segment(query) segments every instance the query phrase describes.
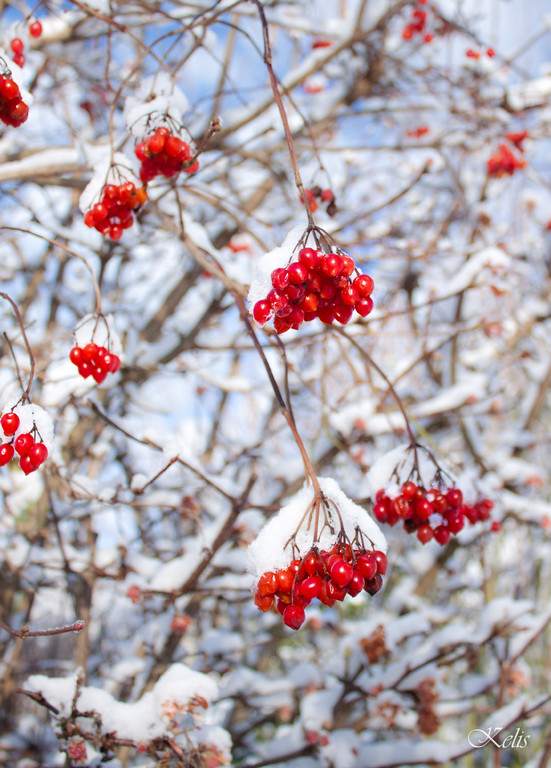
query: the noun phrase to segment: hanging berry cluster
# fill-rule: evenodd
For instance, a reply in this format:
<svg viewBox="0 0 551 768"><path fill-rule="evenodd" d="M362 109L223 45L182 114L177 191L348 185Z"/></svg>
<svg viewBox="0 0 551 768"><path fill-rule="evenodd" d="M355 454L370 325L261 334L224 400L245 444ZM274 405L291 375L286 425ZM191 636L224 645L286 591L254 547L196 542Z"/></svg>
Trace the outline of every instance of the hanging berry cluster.
<svg viewBox="0 0 551 768"><path fill-rule="evenodd" d="M367 511L350 500L332 478L318 478L316 491L312 486L306 486L269 521L249 547L249 557L256 575L255 604L263 612L275 607L283 617L283 622L292 629L298 629L305 620L305 610L315 598L329 607L348 596L354 597L363 592L374 596L381 588L383 576L387 570L386 541L379 528Z"/></svg>
<svg viewBox="0 0 551 768"><path fill-rule="evenodd" d="M135 154L141 164L139 175L144 184L161 175L169 179L183 170L187 173L195 173L199 167L198 161L192 162L192 150L190 145L175 135L165 126L160 126L146 139L138 143L135 148Z"/></svg>
<svg viewBox="0 0 551 768"><path fill-rule="evenodd" d="M31 432L22 432L16 436L20 426L20 419L16 412L10 411L1 416L0 423L4 436L11 440L0 443L0 466L6 465L17 455L19 459L19 466L26 475L37 470L46 459L48 455L48 449L39 437L35 426Z"/></svg>
<svg viewBox="0 0 551 768"><path fill-rule="evenodd" d="M463 504L463 492L458 488L428 488L410 481L403 485L398 495L392 498L382 490L377 492L373 513L378 521L393 526L399 521L403 521L403 527L409 533L416 533L418 538L423 544L433 539L441 545L447 544L452 535L456 535L463 529L466 520L472 525L478 522L490 519L490 513L494 503L489 499L484 498L473 504Z"/></svg>
<svg viewBox="0 0 551 768"><path fill-rule="evenodd" d="M299 250L297 261L293 261L285 268L277 268L272 271L271 277L272 289L265 298L256 302L253 308L253 317L261 326L274 317L274 329L279 335L292 328L296 330L304 323L318 318L327 325L335 321L347 325L355 311L365 318L373 309L372 291L374 286L372 278L365 274L352 275L357 270L353 259L339 250L329 253L307 247Z"/></svg>
<svg viewBox="0 0 551 768"><path fill-rule="evenodd" d="M275 604L278 611L282 616L284 624L293 629L298 630L305 620L305 610L316 597L323 605L331 607L338 601L343 601L347 595L353 597L364 591L370 595L375 595L382 587L382 577L387 571L387 557L382 551L353 548L348 545L336 545L328 551L314 548L302 560L294 559L287 568L263 573L258 582L255 595L255 605L262 611L267 611Z"/></svg>
<svg viewBox="0 0 551 768"><path fill-rule="evenodd" d="M0 76L0 120L7 125L14 127L18 127L27 120L29 112L29 107L22 99L19 87L11 77L10 72Z"/></svg>
<svg viewBox="0 0 551 768"><path fill-rule="evenodd" d="M82 347L76 346L71 349L69 356L72 363L77 366L79 375L85 379L92 376L96 383L102 383L109 373L115 373L119 370L121 362L119 357L103 346L91 342Z"/></svg>
<svg viewBox="0 0 551 768"><path fill-rule="evenodd" d="M94 228L102 234L109 235L110 239L116 241L121 238L124 230L132 226L134 222L134 213L147 200L147 194L144 187L137 187L132 181L127 181L118 185L108 184L103 187L100 201L87 211L84 217L84 222L89 228Z"/></svg>

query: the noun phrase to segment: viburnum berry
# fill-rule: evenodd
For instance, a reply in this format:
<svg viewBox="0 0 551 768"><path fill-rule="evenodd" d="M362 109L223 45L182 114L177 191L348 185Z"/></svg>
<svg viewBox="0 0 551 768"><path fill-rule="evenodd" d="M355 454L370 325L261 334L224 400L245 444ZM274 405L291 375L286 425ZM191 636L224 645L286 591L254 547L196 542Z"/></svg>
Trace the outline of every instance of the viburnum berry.
<svg viewBox="0 0 551 768"><path fill-rule="evenodd" d="M29 32L30 36L34 38L38 38L42 35L43 29L41 22L36 20L29 24Z"/></svg>
<svg viewBox="0 0 551 768"><path fill-rule="evenodd" d="M8 412L1 417L0 422L3 431L5 436L13 436L19 427L20 423L20 418L16 413L12 412Z"/></svg>
<svg viewBox="0 0 551 768"><path fill-rule="evenodd" d="M21 456L26 456L29 452L31 448L34 444L34 439L31 433L22 433L15 439L14 444L15 451Z"/></svg>
<svg viewBox="0 0 551 768"><path fill-rule="evenodd" d="M14 456L15 452L13 444L9 443L0 444L0 466L4 466L10 462Z"/></svg>
<svg viewBox="0 0 551 768"><path fill-rule="evenodd" d="M24 44L22 40L19 38L13 38L10 43L10 45L11 49L14 54L19 54L23 53L24 48Z"/></svg>

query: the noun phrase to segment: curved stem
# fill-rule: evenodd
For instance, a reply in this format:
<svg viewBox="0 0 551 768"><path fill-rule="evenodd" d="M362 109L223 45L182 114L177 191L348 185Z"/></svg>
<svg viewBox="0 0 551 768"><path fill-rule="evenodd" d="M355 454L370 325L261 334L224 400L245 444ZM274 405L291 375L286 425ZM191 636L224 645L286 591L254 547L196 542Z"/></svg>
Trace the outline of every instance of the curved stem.
<svg viewBox="0 0 551 768"><path fill-rule="evenodd" d="M9 301L13 308L25 343L30 362L30 370L28 384L22 395L22 400L30 403L30 393L35 371L35 359L26 334L22 318L18 306L6 293L0 292L0 297Z"/></svg>
<svg viewBox="0 0 551 768"><path fill-rule="evenodd" d="M308 225L311 229L315 227L313 217L306 196L297 161L292 134L289 125L287 116L282 101L278 86L278 82L272 64L272 55L269 37L268 25L262 4L259 0L252 0L258 10L261 21L263 33L264 51L264 61L268 70L271 85L274 96L281 118L285 135L296 185L299 191L306 213L308 221Z"/></svg>

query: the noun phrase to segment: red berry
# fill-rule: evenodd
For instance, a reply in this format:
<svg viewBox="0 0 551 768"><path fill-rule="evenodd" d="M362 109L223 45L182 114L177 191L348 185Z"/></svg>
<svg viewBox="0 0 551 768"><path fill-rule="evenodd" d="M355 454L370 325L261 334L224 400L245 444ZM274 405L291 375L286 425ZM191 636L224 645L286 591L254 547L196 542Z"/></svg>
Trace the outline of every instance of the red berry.
<svg viewBox="0 0 551 768"><path fill-rule="evenodd" d="M299 251L298 258L299 262L304 265L307 269L312 270L317 268L323 255L322 253L311 248L303 248Z"/></svg>
<svg viewBox="0 0 551 768"><path fill-rule="evenodd" d="M24 49L24 45L23 41L19 38L15 38L11 40L10 47L14 54L22 54Z"/></svg>
<svg viewBox="0 0 551 768"><path fill-rule="evenodd" d="M92 376L97 384L102 383L105 379L107 375L108 371L105 370L95 365L92 369Z"/></svg>
<svg viewBox="0 0 551 768"><path fill-rule="evenodd" d="M111 354L112 361L111 368L111 373L115 373L120 369L121 363L119 356L115 354Z"/></svg>
<svg viewBox="0 0 551 768"><path fill-rule="evenodd" d="M103 220L107 216L108 212L107 206L103 203L99 202L94 205L91 210L92 216L93 214L94 224L98 223Z"/></svg>
<svg viewBox="0 0 551 768"><path fill-rule="evenodd" d="M272 595L276 593L277 589L277 585L276 574L273 572L265 572L260 578L258 583L257 588L258 593L262 596Z"/></svg>
<svg viewBox="0 0 551 768"><path fill-rule="evenodd" d="M23 53L16 53L13 57L13 61L17 66L22 67L24 66L26 59ZM10 116L12 116L11 113Z"/></svg>
<svg viewBox="0 0 551 768"><path fill-rule="evenodd" d="M353 284L354 288L358 291L360 297L365 298L369 297L372 293L374 288L374 283L372 278L366 274L362 274L364 275L359 275L354 279Z"/></svg>
<svg viewBox="0 0 551 768"><path fill-rule="evenodd" d="M109 230L109 235L110 239L114 241L118 241L122 237L123 231L122 226L118 225L112 225Z"/></svg>
<svg viewBox="0 0 551 768"><path fill-rule="evenodd" d="M324 256L322 262L322 269L324 273L332 277L340 275L342 271L344 265L342 256L338 254L331 253Z"/></svg>
<svg viewBox="0 0 551 768"><path fill-rule="evenodd" d="M378 574L383 575L387 572L388 561L386 555L382 551L376 550L372 552L377 564L377 570Z"/></svg>
<svg viewBox="0 0 551 768"><path fill-rule="evenodd" d="M16 452L21 456L26 456L34 444L33 436L29 433L22 433L15 439L14 446Z"/></svg>
<svg viewBox="0 0 551 768"><path fill-rule="evenodd" d="M78 367L78 371L80 376L85 379L89 377L92 373L92 365L84 360Z"/></svg>
<svg viewBox="0 0 551 768"><path fill-rule="evenodd" d="M456 488L450 488L446 494L446 499L449 505L450 506L455 508L460 506L463 502L463 496L461 490Z"/></svg>
<svg viewBox="0 0 551 768"><path fill-rule="evenodd" d="M19 461L19 465L26 476L37 469L37 468L33 463L30 458L28 454L21 456Z"/></svg>
<svg viewBox="0 0 551 768"><path fill-rule="evenodd" d="M310 600L318 597L323 583L321 577L317 575L313 575L303 580L298 587L298 591L301 596Z"/></svg>
<svg viewBox="0 0 551 768"><path fill-rule="evenodd" d="M44 443L35 443L31 448L28 454L27 454L32 463L35 467L39 467L46 459L48 455L48 449Z"/></svg>
<svg viewBox="0 0 551 768"><path fill-rule="evenodd" d="M18 85L10 78L5 78L2 90L2 94L5 98L10 100L20 97L20 93Z"/></svg>
<svg viewBox="0 0 551 768"><path fill-rule="evenodd" d="M353 314L354 310L354 306L340 305L336 305L333 310L334 314L334 319L344 325L349 322Z"/></svg>
<svg viewBox="0 0 551 768"><path fill-rule="evenodd" d="M305 265L299 262L292 262L287 268L287 272L289 276L289 282L295 285L298 285L306 281L308 277L308 270Z"/></svg>
<svg viewBox="0 0 551 768"><path fill-rule="evenodd" d="M486 54L489 58L491 58L495 56L495 50L491 47L487 49Z"/></svg>
<svg viewBox="0 0 551 768"><path fill-rule="evenodd" d="M342 588L349 584L353 575L353 568L351 564L339 558L332 566L330 570L331 579L333 580L338 587Z"/></svg>
<svg viewBox="0 0 551 768"><path fill-rule="evenodd" d="M97 344L92 341L84 346L82 350L83 360L89 363L96 363L96 358L99 348Z"/></svg>
<svg viewBox="0 0 551 768"><path fill-rule="evenodd" d="M29 33L31 37L38 38L42 35L42 30L43 32L41 21L36 20L29 25Z"/></svg>
<svg viewBox="0 0 551 768"><path fill-rule="evenodd" d="M355 307L356 312L362 317L366 317L372 310L374 305L373 301L370 296L366 298L360 298Z"/></svg>
<svg viewBox="0 0 551 768"><path fill-rule="evenodd" d="M347 588L349 596L353 597L360 593L364 589L366 580L362 574L358 570L354 570L352 578Z"/></svg>
<svg viewBox="0 0 551 768"><path fill-rule="evenodd" d="M464 526L464 518L462 514L455 513L448 518L448 528L452 534L456 534L460 532Z"/></svg>
<svg viewBox="0 0 551 768"><path fill-rule="evenodd" d="M343 266L342 275L347 276L347 277L351 276L354 271L355 267L355 263L353 259L349 256L345 254L343 257Z"/></svg>
<svg viewBox="0 0 551 768"><path fill-rule="evenodd" d="M434 532L430 525L425 524L420 526L417 531L417 537L421 543L425 544L433 538Z"/></svg>
<svg viewBox="0 0 551 768"><path fill-rule="evenodd" d="M302 625L305 619L305 612L303 608L297 605L287 605L284 610L282 615L283 617L283 622L289 627L297 631Z"/></svg>
<svg viewBox="0 0 551 768"><path fill-rule="evenodd" d="M326 202L330 202L334 200L334 194L331 189L324 189L326 190L322 190L321 197L322 201Z"/></svg>
<svg viewBox="0 0 551 768"><path fill-rule="evenodd" d="M16 432L19 427L20 423L20 419L18 415L14 412L10 412L3 415L0 420L0 424L2 427L5 436L12 436Z"/></svg>
<svg viewBox="0 0 551 768"><path fill-rule="evenodd" d="M283 569L276 572L277 591L281 593L290 593L292 588L295 574L289 569Z"/></svg>
<svg viewBox="0 0 551 768"><path fill-rule="evenodd" d="M290 305L286 295L283 293L275 290L271 290L267 295L266 300L269 304L273 311L278 312Z"/></svg>
<svg viewBox="0 0 551 768"><path fill-rule="evenodd" d="M377 572L377 562L373 554L365 552L367 553L359 555L356 561L356 570L367 580L371 580Z"/></svg>
<svg viewBox="0 0 551 768"><path fill-rule="evenodd" d="M12 444L5 443L0 445L0 466L6 465L13 457L15 452Z"/></svg>
<svg viewBox="0 0 551 768"><path fill-rule="evenodd" d="M277 268L272 272L271 276L271 280L273 288L278 291L282 291L288 286L290 281L290 277L289 273L286 269L282 268Z"/></svg>
<svg viewBox="0 0 551 768"><path fill-rule="evenodd" d="M446 526L440 525L434 529L434 538L439 544L443 546L443 545L447 544L451 536L450 532Z"/></svg>
<svg viewBox="0 0 551 768"><path fill-rule="evenodd" d="M166 143L166 136L158 131L149 137L146 143L147 150L153 155L157 155L161 153Z"/></svg>
<svg viewBox="0 0 551 768"><path fill-rule="evenodd" d="M358 292L353 285L350 285L342 290L341 291L341 297L342 301L346 304L354 307L360 297Z"/></svg>
<svg viewBox="0 0 551 768"><path fill-rule="evenodd" d="M91 228L95 226L96 224L95 218L92 210L89 210L84 216L84 222L86 226Z"/></svg>
<svg viewBox="0 0 551 768"><path fill-rule="evenodd" d="M261 611L265 612L269 610L273 605L274 599L273 595L267 595L263 596L257 592L254 600L255 604Z"/></svg>

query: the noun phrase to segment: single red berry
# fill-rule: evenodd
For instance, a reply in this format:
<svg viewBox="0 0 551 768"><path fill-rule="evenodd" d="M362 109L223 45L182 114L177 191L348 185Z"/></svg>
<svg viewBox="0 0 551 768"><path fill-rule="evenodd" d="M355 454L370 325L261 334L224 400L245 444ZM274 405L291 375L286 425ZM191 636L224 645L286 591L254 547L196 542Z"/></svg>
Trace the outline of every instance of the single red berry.
<svg viewBox="0 0 551 768"><path fill-rule="evenodd" d="M13 457L15 452L12 444L5 443L0 445L0 466L6 465Z"/></svg>
<svg viewBox="0 0 551 768"><path fill-rule="evenodd" d="M29 33L31 37L38 38L42 35L43 28L41 22L36 20L29 25Z"/></svg>
<svg viewBox="0 0 551 768"><path fill-rule="evenodd" d="M412 25L407 25L404 29L402 33L402 36L404 40L409 40L412 38L413 34L413 29Z"/></svg>
<svg viewBox="0 0 551 768"><path fill-rule="evenodd" d="M360 297L357 291L353 285L350 285L342 290L341 291L341 298L344 304L354 307Z"/></svg>
<svg viewBox="0 0 551 768"><path fill-rule="evenodd" d="M298 285L306 281L308 277L308 271L307 267L303 264L299 262L292 262L287 268L287 272L289 276L289 282L295 285Z"/></svg>
<svg viewBox="0 0 551 768"><path fill-rule="evenodd" d="M157 155L161 153L166 143L166 136L161 133L157 132L151 136L147 139L146 146L148 151L153 155Z"/></svg>
<svg viewBox="0 0 551 768"><path fill-rule="evenodd" d="M290 593L292 588L295 574L289 569L283 569L276 572L277 591L280 593Z"/></svg>
<svg viewBox="0 0 551 768"><path fill-rule="evenodd" d="M368 274L363 274L358 276L354 279L353 284L354 288L358 291L360 297L365 298L370 297L372 293L374 288L374 284L373 280Z"/></svg>
<svg viewBox="0 0 551 768"><path fill-rule="evenodd" d="M80 376L85 379L89 377L92 373L92 365L88 362L84 361L78 365L78 371Z"/></svg>
<svg viewBox="0 0 551 768"><path fill-rule="evenodd" d="M320 593L323 582L319 575L314 575L306 578L298 585L298 591L301 596L310 600L318 597Z"/></svg>
<svg viewBox="0 0 551 768"><path fill-rule="evenodd" d="M345 254L342 258L343 258L343 264L342 275L347 277L351 276L354 271L355 267L355 263L353 259L349 256Z"/></svg>
<svg viewBox="0 0 551 768"><path fill-rule="evenodd" d="M91 210L94 220L94 224L96 224L103 220L107 216L108 212L107 206L103 203L99 202L94 205Z"/></svg>
<svg viewBox="0 0 551 768"><path fill-rule="evenodd" d="M35 467L39 467L46 459L48 455L48 449L44 443L35 443L30 449L28 454L27 454L32 463Z"/></svg>
<svg viewBox="0 0 551 768"><path fill-rule="evenodd" d="M353 568L351 564L341 559L333 564L330 570L331 579L337 584L337 586L342 588L349 584L353 575Z"/></svg>
<svg viewBox="0 0 551 768"><path fill-rule="evenodd" d="M434 538L439 544L443 546L448 543L451 536L449 529L445 526L441 525L434 529Z"/></svg>
<svg viewBox="0 0 551 768"><path fill-rule="evenodd" d="M434 37L431 33L427 33L424 37L424 42L428 44L429 43L433 41Z"/></svg>
<svg viewBox="0 0 551 768"><path fill-rule="evenodd" d="M358 595L365 587L365 578L358 570L354 570L352 578L350 582L347 587L348 593L351 597Z"/></svg>
<svg viewBox="0 0 551 768"><path fill-rule="evenodd" d="M367 552L358 556L356 563L356 570L367 580L371 580L377 572L377 562L373 554Z"/></svg>
<svg viewBox="0 0 551 768"><path fill-rule="evenodd" d="M415 511L418 518L422 520L426 520L432 515L433 511L433 507L431 503L428 499L424 499L417 502L415 506Z"/></svg>
<svg viewBox="0 0 551 768"><path fill-rule="evenodd" d="M93 342L90 342L83 347L82 352L84 361L95 364L96 362L96 356L99 350L99 348L97 344Z"/></svg>
<svg viewBox="0 0 551 768"><path fill-rule="evenodd" d="M320 251L317 251L311 248L303 248L299 251L298 258L299 262L304 265L307 269L312 270L317 268L323 255Z"/></svg>
<svg viewBox="0 0 551 768"><path fill-rule="evenodd" d="M12 50L14 54L22 54L24 49L24 45L23 41L19 38L15 38L11 40L10 44L11 50Z"/></svg>
<svg viewBox="0 0 551 768"><path fill-rule="evenodd" d="M434 532L430 525L425 524L420 526L417 531L417 537L422 544L425 544L433 538Z"/></svg>
<svg viewBox="0 0 551 768"><path fill-rule="evenodd" d="M5 436L12 436L16 432L19 427L20 423L20 419L18 415L14 412L10 412L3 415L0 420L0 424L2 427Z"/></svg>
<svg viewBox="0 0 551 768"><path fill-rule="evenodd" d="M22 433L15 439L14 446L16 452L21 456L26 456L34 444L34 440L32 434L28 433Z"/></svg>
<svg viewBox="0 0 551 768"><path fill-rule="evenodd" d="M491 524L491 531L494 532L499 532L501 529L501 523L498 521L493 521Z"/></svg>
<svg viewBox="0 0 551 768"><path fill-rule="evenodd" d="M324 189L323 191L322 189L321 197L322 201L327 202L331 202L333 201L335 196L331 189Z"/></svg>
<svg viewBox="0 0 551 768"><path fill-rule="evenodd" d="M354 310L354 306L340 305L336 305L334 308L334 319L345 326L350 320L353 314Z"/></svg>
<svg viewBox="0 0 551 768"><path fill-rule="evenodd" d="M257 592L254 600L255 604L259 610L265 612L269 610L273 605L274 599L273 595L266 595L264 596Z"/></svg>
<svg viewBox="0 0 551 768"><path fill-rule="evenodd" d="M112 361L111 368L111 372L115 374L119 370L121 365L121 361L118 355L111 353Z"/></svg>
<svg viewBox="0 0 551 768"><path fill-rule="evenodd" d="M24 66L26 59L24 54L20 53L16 53L13 57L13 61L17 66L22 67Z"/></svg>
<svg viewBox="0 0 551 768"><path fill-rule="evenodd" d="M96 366L92 366L92 376L97 384L102 383L105 379L107 375L108 371L107 371L100 367Z"/></svg>
<svg viewBox="0 0 551 768"><path fill-rule="evenodd" d="M271 280L273 288L278 291L282 291L288 286L290 281L290 277L289 273L286 269L282 268L278 268L272 271Z"/></svg>
<svg viewBox="0 0 551 768"><path fill-rule="evenodd" d="M493 58L495 55L495 50L491 47L487 49L486 54L489 58Z"/></svg>
<svg viewBox="0 0 551 768"><path fill-rule="evenodd" d="M10 78L6 78L4 82L2 90L2 94L5 98L9 100L17 98L20 98L20 93L18 85Z"/></svg>
<svg viewBox="0 0 551 768"><path fill-rule="evenodd" d="M278 312L288 306L289 302L287 296L283 293L275 290L271 290L267 295L266 300L273 311Z"/></svg>
<svg viewBox="0 0 551 768"><path fill-rule="evenodd" d="M287 605L284 610L282 615L283 617L283 622L289 627L295 630L298 630L304 622L305 618L305 613L304 608L296 605Z"/></svg>
<svg viewBox="0 0 551 768"><path fill-rule="evenodd" d="M92 210L88 210L84 216L84 222L86 226L91 228L95 226L97 222L96 223L95 218Z"/></svg>
<svg viewBox="0 0 551 768"><path fill-rule="evenodd" d="M376 561L377 565L377 570L378 574L383 575L386 573L388 564L387 556L383 552L379 550L373 551L373 555Z"/></svg>
<svg viewBox="0 0 551 768"><path fill-rule="evenodd" d="M27 475L36 470L38 468L33 463L29 455L25 454L26 455L22 455L19 461L19 467L21 468L25 475Z"/></svg>
<svg viewBox="0 0 551 768"><path fill-rule="evenodd" d="M122 226L118 225L112 225L109 230L109 236L111 240L116 241L120 240L122 236L123 232Z"/></svg>
<svg viewBox="0 0 551 768"><path fill-rule="evenodd" d="M258 582L257 589L258 593L262 596L273 595L277 592L277 583L276 574L273 572L265 572L260 578Z"/></svg>
<svg viewBox="0 0 551 768"><path fill-rule="evenodd" d="M448 528L452 534L457 534L463 529L464 525L464 516L455 512L453 515L448 518Z"/></svg>
<svg viewBox="0 0 551 768"><path fill-rule="evenodd" d="M324 256L322 263L322 269L325 274L333 277L341 274L344 265L342 256L336 253L332 253Z"/></svg>
<svg viewBox="0 0 551 768"><path fill-rule="evenodd" d="M348 585L341 587L333 580L331 578L327 583L327 594L332 600L342 602L348 594Z"/></svg>
<svg viewBox="0 0 551 768"><path fill-rule="evenodd" d="M460 506L463 502L463 496L461 490L456 488L450 488L446 494L446 499L449 505L450 506L455 508Z"/></svg>
<svg viewBox="0 0 551 768"><path fill-rule="evenodd" d="M355 307L356 312L362 317L367 317L368 313L369 315L373 309L374 304L371 296L366 298L360 298Z"/></svg>

